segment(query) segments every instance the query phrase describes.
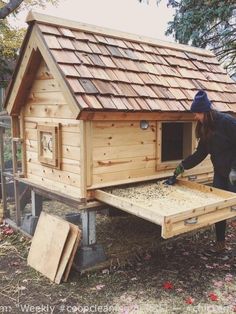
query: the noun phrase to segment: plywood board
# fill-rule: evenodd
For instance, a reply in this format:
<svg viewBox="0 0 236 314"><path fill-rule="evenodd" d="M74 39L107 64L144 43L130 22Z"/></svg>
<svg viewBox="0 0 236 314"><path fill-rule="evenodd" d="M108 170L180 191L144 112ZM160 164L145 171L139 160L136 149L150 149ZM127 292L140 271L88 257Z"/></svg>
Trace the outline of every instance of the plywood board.
<svg viewBox="0 0 236 314"><path fill-rule="evenodd" d="M66 269L67 269L67 273L69 274L72 265L70 262L69 266L68 263L70 260L70 259L72 252L74 256L74 248L77 241L78 236L80 233L79 228L75 225L70 223L70 229L69 234L66 241L61 257L57 273L54 281L58 284L61 282L63 275ZM68 265L68 269L67 266L67 264Z"/></svg>
<svg viewBox="0 0 236 314"><path fill-rule="evenodd" d="M42 211L34 235L32 242L27 261L28 265L40 272L48 278L54 282L58 268L60 260L66 240L70 231L70 227L69 223L58 218L50 215Z"/></svg>
<svg viewBox="0 0 236 314"><path fill-rule="evenodd" d="M65 283L68 279L69 274L73 263L74 258L80 243L81 237L81 232L79 228L78 230L77 237L72 251L68 262L63 276L63 280Z"/></svg>

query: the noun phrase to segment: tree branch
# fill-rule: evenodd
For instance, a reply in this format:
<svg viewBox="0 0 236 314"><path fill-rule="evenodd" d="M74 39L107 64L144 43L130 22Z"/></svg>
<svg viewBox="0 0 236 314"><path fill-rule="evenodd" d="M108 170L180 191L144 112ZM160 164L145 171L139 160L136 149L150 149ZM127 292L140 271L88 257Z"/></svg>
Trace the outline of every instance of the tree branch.
<svg viewBox="0 0 236 314"><path fill-rule="evenodd" d="M0 19L3 19L11 13L17 9L24 0L10 0L7 4L0 9Z"/></svg>

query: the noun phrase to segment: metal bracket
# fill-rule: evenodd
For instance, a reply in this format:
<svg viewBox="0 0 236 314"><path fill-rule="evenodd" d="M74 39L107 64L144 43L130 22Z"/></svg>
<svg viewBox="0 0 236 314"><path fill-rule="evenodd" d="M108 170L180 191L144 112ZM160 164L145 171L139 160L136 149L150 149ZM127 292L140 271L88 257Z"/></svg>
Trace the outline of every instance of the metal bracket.
<svg viewBox="0 0 236 314"><path fill-rule="evenodd" d="M198 222L198 218L196 217L192 217L194 218L191 218L184 220L184 224L187 225L193 225L197 223Z"/></svg>
<svg viewBox="0 0 236 314"><path fill-rule="evenodd" d="M197 179L197 175L190 175L189 177L188 175L188 180L191 181L193 181Z"/></svg>
<svg viewBox="0 0 236 314"><path fill-rule="evenodd" d="M236 211L236 204L235 206L231 206L231 211Z"/></svg>

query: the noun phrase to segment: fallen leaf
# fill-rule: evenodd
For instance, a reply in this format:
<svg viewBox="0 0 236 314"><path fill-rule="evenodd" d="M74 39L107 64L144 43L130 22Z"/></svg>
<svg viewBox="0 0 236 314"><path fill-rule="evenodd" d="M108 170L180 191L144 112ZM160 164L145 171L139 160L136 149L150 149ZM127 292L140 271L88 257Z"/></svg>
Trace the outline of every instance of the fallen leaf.
<svg viewBox="0 0 236 314"><path fill-rule="evenodd" d="M106 286L104 285L100 284L102 285L97 285L96 288L96 290L101 290Z"/></svg>
<svg viewBox="0 0 236 314"><path fill-rule="evenodd" d="M144 257L144 260L150 260L151 259L151 255L147 253Z"/></svg>
<svg viewBox="0 0 236 314"><path fill-rule="evenodd" d="M182 288L178 288L177 290L176 288L176 292L182 292L184 290Z"/></svg>
<svg viewBox="0 0 236 314"><path fill-rule="evenodd" d="M209 295L208 295L212 302L213 301L218 301L218 296L214 293L209 293Z"/></svg>
<svg viewBox="0 0 236 314"><path fill-rule="evenodd" d="M7 227L3 229L3 234L6 235L11 235L15 232L14 231L12 228L8 227Z"/></svg>
<svg viewBox="0 0 236 314"><path fill-rule="evenodd" d="M190 297L189 297L184 301L188 304L193 304L195 300L194 298Z"/></svg>
<svg viewBox="0 0 236 314"><path fill-rule="evenodd" d="M170 282L168 281L163 284L163 288L167 290L169 289L169 290L174 288L173 284Z"/></svg>

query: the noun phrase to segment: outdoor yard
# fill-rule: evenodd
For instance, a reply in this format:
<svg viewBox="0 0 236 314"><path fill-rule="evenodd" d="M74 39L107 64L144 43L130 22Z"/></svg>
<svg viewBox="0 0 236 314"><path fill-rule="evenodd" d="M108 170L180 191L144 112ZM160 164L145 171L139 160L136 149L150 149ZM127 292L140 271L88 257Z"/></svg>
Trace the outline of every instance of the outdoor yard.
<svg viewBox="0 0 236 314"><path fill-rule="evenodd" d="M228 256L209 257L204 255L214 237L213 229L209 228L196 233L165 240L160 239L160 228L153 224L129 215L111 217L103 215L98 215L98 242L104 245L108 260L102 267L81 274L75 271L71 272L68 282L56 285L27 266L27 256L30 245L30 240L6 227L1 225L0 244L0 313L121 313L125 314L134 313L231 313L236 312L236 263L233 253L236 249L235 219L229 222L227 242L230 248Z"/></svg>

